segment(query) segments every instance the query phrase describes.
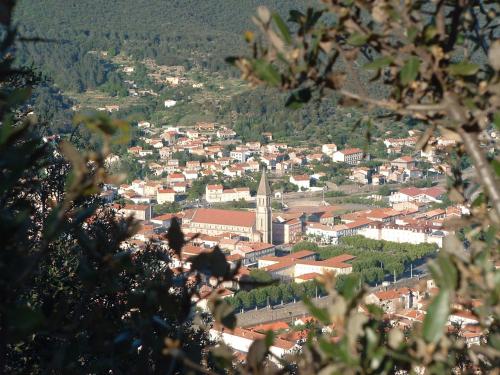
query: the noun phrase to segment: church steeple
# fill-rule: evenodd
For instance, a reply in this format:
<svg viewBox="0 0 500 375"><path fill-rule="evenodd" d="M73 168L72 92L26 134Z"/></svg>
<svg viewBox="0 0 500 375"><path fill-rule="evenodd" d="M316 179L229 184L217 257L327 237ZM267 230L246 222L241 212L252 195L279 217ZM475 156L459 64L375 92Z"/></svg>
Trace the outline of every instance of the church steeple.
<svg viewBox="0 0 500 375"><path fill-rule="evenodd" d="M256 212L256 228L262 235L261 242L272 243L272 221L271 198L272 193L270 188L265 169L263 169L257 193L256 202L257 209Z"/></svg>
<svg viewBox="0 0 500 375"><path fill-rule="evenodd" d="M262 195L264 196L271 195L271 190L268 182L267 175L265 172L265 170L263 168L261 178L258 189L257 194L257 196Z"/></svg>

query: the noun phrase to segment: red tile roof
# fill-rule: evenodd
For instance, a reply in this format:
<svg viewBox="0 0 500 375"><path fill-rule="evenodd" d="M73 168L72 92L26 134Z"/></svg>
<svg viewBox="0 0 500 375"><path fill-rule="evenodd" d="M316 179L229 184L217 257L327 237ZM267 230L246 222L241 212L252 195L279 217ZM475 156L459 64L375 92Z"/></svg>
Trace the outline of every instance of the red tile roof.
<svg viewBox="0 0 500 375"><path fill-rule="evenodd" d="M349 148L351 149L346 149L339 151L345 155L349 155L359 153L363 153L363 151L361 149L357 148Z"/></svg>
<svg viewBox="0 0 500 375"><path fill-rule="evenodd" d="M318 276L322 276L318 273L312 272L313 273L309 273L301 275L296 277L296 279L304 280L304 281L308 280L312 280L317 278Z"/></svg>
<svg viewBox="0 0 500 375"><path fill-rule="evenodd" d="M168 220L172 219L175 215L171 214L172 213L168 213L166 214L160 215L152 218L152 220Z"/></svg>
<svg viewBox="0 0 500 375"><path fill-rule="evenodd" d="M254 226L255 222L255 213L246 211L240 211L217 209L212 209L200 208L195 211L191 222L219 225L231 226L246 227L250 227Z"/></svg>
<svg viewBox="0 0 500 375"><path fill-rule="evenodd" d="M207 185L207 189L210 190L222 190L223 188L223 186L221 185Z"/></svg>
<svg viewBox="0 0 500 375"><path fill-rule="evenodd" d="M175 191L172 189L159 189L158 192L160 194L175 194Z"/></svg>

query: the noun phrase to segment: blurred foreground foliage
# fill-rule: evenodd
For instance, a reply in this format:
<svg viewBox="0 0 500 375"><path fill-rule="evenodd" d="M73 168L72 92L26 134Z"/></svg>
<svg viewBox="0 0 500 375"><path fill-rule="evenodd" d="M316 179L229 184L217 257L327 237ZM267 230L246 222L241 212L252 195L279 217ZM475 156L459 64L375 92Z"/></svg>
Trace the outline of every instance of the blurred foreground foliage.
<svg viewBox="0 0 500 375"><path fill-rule="evenodd" d="M411 119L427 127L416 146L418 150L432 147L433 136L438 135L457 141L456 154L469 157L477 175L476 181L464 181L459 170L454 172L448 194L451 200L469 207L472 215L448 224L449 230L463 229L468 247L451 235L437 259L428 264L440 291L429 306L423 325L417 325L404 336L394 328L384 327L381 313L370 307L368 316L358 313L357 306L366 291L356 287L357 282L345 283L339 294L325 282L332 302L326 311L310 310L320 321L344 328L342 339L334 344L325 336L314 337L295 360L298 372L311 373L476 373L498 373L500 362L499 301L500 275L495 266L499 260L500 195L498 145L494 136L500 129L500 72L499 1L462 0L410 1L388 0L323 0L321 7L290 11L287 22L265 7L259 7L253 20L261 32L257 35L249 32L245 35L251 51L248 56L231 57L226 60L239 68L243 78L255 85L265 85L290 93L286 105L295 109L312 100L329 100L331 91L337 95L340 104L381 110L384 118ZM462 339L445 328L452 306L470 307L475 299L481 302L479 307L470 309L486 334L487 342L482 345L467 347ZM386 87L376 97L371 95L365 82Z"/></svg>

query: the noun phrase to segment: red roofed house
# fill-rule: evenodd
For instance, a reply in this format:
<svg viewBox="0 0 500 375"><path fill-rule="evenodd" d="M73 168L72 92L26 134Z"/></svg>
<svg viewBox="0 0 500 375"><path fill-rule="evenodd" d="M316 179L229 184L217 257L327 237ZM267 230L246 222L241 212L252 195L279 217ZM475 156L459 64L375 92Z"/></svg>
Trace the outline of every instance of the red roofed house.
<svg viewBox="0 0 500 375"><path fill-rule="evenodd" d="M222 342L234 350L241 353L248 353L250 347L255 340L266 338L265 334L260 333L244 328L236 328L233 330L226 329L216 326L210 330L209 333L211 339L217 342ZM269 357L270 360L277 363L279 359L286 355L298 350L298 345L294 342L275 337L272 344L268 350L274 355Z"/></svg>
<svg viewBox="0 0 500 375"><path fill-rule="evenodd" d="M290 256L280 257L266 257L259 259L259 267L270 273L273 278L282 279L295 279L296 283L304 281L304 275L318 274L319 275L329 272L336 274L350 274L352 271L352 265L347 262L357 257L347 254L343 254L339 256L319 261L310 258L309 253L303 256L290 254Z"/></svg>
<svg viewBox="0 0 500 375"><path fill-rule="evenodd" d="M167 176L167 182L169 185L174 183L183 182L184 182L186 178L185 178L184 174L180 173L172 173Z"/></svg>
<svg viewBox="0 0 500 375"><path fill-rule="evenodd" d="M258 242L241 242L236 245L235 250L231 252L231 255L239 255L243 256L242 263L245 266L256 265L259 259L259 258L275 254L275 246L271 244Z"/></svg>
<svg viewBox="0 0 500 375"><path fill-rule="evenodd" d="M168 228L170 225L171 221L174 216L173 214L169 213L161 215L157 216L156 216L150 219L151 223L155 224Z"/></svg>
<svg viewBox="0 0 500 375"><path fill-rule="evenodd" d="M371 293L365 297L365 303L378 305L378 306L383 308L387 313L393 313L400 309L407 309L412 308L414 303L418 297L418 293L407 288L401 288L399 289L385 290Z"/></svg>
<svg viewBox="0 0 500 375"><path fill-rule="evenodd" d="M391 161L390 163L391 167L394 167L398 169L409 170L410 170L415 167L415 160L410 156L403 156L401 157Z"/></svg>

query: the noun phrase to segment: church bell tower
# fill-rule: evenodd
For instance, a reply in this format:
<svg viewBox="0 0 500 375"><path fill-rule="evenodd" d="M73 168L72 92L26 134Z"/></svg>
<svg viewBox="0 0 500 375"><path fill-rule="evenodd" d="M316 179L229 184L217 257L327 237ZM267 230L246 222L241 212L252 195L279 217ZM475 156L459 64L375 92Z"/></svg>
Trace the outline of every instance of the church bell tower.
<svg viewBox="0 0 500 375"><path fill-rule="evenodd" d="M256 230L262 234L261 241L267 243L272 243L272 221L271 198L271 191L266 174L265 169L262 172L262 174L257 193L256 200Z"/></svg>

